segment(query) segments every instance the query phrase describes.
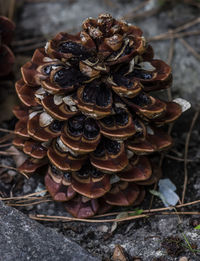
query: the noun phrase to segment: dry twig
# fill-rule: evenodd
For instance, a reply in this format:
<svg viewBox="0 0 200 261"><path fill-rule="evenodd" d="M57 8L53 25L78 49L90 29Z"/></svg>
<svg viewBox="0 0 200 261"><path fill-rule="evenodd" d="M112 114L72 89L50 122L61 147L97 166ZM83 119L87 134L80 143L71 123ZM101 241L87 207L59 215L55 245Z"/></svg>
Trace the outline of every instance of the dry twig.
<svg viewBox="0 0 200 261"><path fill-rule="evenodd" d="M11 133L15 134L15 132L14 131L2 128L0 128L0 131L3 132Z"/></svg>
<svg viewBox="0 0 200 261"><path fill-rule="evenodd" d="M200 112L200 110L196 111L192 120L189 131L187 135L185 145L184 162L184 183L183 187L182 198L181 202L184 203L185 195L187 186L188 178L187 164L188 160L187 162L188 150L189 144L192 131L195 124Z"/></svg>
<svg viewBox="0 0 200 261"><path fill-rule="evenodd" d="M200 31L189 32L185 32L178 34L180 32L187 29L196 24L200 23L200 17L198 17L193 20L188 22L183 25L176 28L167 32L161 34L150 38L147 40L151 41L164 40L172 37L175 38L179 38L185 36L191 35L198 34L200 33Z"/></svg>
<svg viewBox="0 0 200 261"><path fill-rule="evenodd" d="M182 38L179 39L181 42L188 50L190 52L200 61L200 54L196 52L194 48L190 45L186 42L188 41L186 41Z"/></svg>

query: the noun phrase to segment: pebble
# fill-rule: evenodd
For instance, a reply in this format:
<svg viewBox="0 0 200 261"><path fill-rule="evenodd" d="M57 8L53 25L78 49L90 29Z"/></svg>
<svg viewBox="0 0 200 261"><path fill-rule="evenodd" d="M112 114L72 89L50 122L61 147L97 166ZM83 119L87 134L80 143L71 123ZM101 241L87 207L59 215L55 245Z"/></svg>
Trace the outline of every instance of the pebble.
<svg viewBox="0 0 200 261"><path fill-rule="evenodd" d="M188 261L188 258L186 257L182 257L178 260L181 261Z"/></svg>
<svg viewBox="0 0 200 261"><path fill-rule="evenodd" d="M100 225L102 226L98 226L97 230L100 232L106 233L107 231L108 233L109 227L105 225Z"/></svg>

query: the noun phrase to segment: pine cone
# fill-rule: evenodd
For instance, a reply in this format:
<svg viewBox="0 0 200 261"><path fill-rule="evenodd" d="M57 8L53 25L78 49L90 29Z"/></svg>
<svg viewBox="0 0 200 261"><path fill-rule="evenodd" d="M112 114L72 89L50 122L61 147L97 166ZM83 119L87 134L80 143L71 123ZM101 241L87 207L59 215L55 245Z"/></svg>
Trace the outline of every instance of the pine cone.
<svg viewBox="0 0 200 261"><path fill-rule="evenodd" d="M14 23L9 19L3 16L0 16L0 77L6 76L7 75L11 72L13 64L15 59L13 54L9 47L7 46L11 43L15 27Z"/></svg>
<svg viewBox="0 0 200 261"><path fill-rule="evenodd" d="M16 91L24 106L14 108L14 113L19 120L15 128L16 137L14 141L15 146L23 150L28 156L27 160L19 167L19 171L28 175L33 173L42 166L47 165L48 169L45 178L46 187L54 200L63 202L68 212L77 217L84 218L108 211L113 206L134 206L140 204L145 195L144 186L152 184L160 178L160 169L150 161L148 154L168 149L172 143L171 137L162 131L160 127L177 119L181 113L181 109L179 105L173 102L165 102L151 96L148 92L169 88L172 81L171 69L167 64L160 60L153 59L153 50L142 35L142 31L137 27L114 19L108 14L101 14L97 19L89 18L83 22L82 31L76 35L71 35L67 33L60 33L46 44L45 48L37 49L34 54L32 60L22 67L22 79L16 83Z"/></svg>

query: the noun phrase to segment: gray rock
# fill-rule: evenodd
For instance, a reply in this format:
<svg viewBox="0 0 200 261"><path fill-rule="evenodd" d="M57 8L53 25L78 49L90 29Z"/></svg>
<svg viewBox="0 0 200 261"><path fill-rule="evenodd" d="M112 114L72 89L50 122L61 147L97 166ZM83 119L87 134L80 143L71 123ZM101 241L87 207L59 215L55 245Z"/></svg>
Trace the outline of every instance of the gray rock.
<svg viewBox="0 0 200 261"><path fill-rule="evenodd" d="M1 252L0 260L11 261L23 261L27 260L36 261L40 260L51 261L68 261L66 260L75 261L79 260L84 261L97 261L101 259L90 256L87 252L76 243L61 235L50 228L46 228L42 225L36 222L31 220L21 213L13 208L5 206L0 200L0 254Z"/></svg>

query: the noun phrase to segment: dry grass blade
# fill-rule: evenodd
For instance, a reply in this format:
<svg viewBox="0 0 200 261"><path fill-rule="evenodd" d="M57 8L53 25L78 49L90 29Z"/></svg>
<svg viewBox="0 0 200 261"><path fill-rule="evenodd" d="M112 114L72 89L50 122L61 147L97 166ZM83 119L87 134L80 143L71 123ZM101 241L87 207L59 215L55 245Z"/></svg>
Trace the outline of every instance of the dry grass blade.
<svg viewBox="0 0 200 261"><path fill-rule="evenodd" d="M17 153L4 151L0 151L0 155L10 156L17 155L19 154Z"/></svg>
<svg viewBox="0 0 200 261"><path fill-rule="evenodd" d="M26 202L32 203L30 202L35 201L39 200L39 201L43 200L50 199L50 196L49 195L43 196L39 196L41 195L33 197L20 199L14 200L8 200L10 201L14 201L14 203L19 203L17 204L24 203L28 203Z"/></svg>
<svg viewBox="0 0 200 261"><path fill-rule="evenodd" d="M10 169L13 170L17 171L18 170L14 167L1 164L0 163L0 168Z"/></svg>
<svg viewBox="0 0 200 261"><path fill-rule="evenodd" d="M186 42L188 41L186 41L182 38L179 39L181 42L187 49L189 51L200 61L200 54L196 52L194 48L190 45Z"/></svg>
<svg viewBox="0 0 200 261"><path fill-rule="evenodd" d="M2 128L0 128L0 131L3 132L15 134L15 132L14 131Z"/></svg>
<svg viewBox="0 0 200 261"><path fill-rule="evenodd" d="M35 202L27 203L10 203L6 204L9 206L18 207L25 207L39 204L52 201L51 199L46 199L48 200L39 200Z"/></svg>
<svg viewBox="0 0 200 261"><path fill-rule="evenodd" d="M199 17L197 18L196 18L193 20L186 23L181 26L180 26L173 30L174 33L176 33L187 29L199 23L200 23L200 17Z"/></svg>
<svg viewBox="0 0 200 261"><path fill-rule="evenodd" d="M29 216L31 219L43 221L49 221L53 222L60 221L64 222L75 221L80 221L88 223L97 223L116 222L120 222L133 220L141 218L144 218L157 215L200 215L200 212L179 212L175 211L177 212L169 212L151 213L138 215L134 216L130 216L122 218L116 219L117 218L111 219L86 219L70 217L62 216L58 216L40 215L41 214L34 215L30 214Z"/></svg>
<svg viewBox="0 0 200 261"><path fill-rule="evenodd" d="M170 159L182 162L184 162L184 158L181 158L167 154L166 153L165 157L170 158ZM187 162L198 162L198 160L188 159L187 158Z"/></svg>
<svg viewBox="0 0 200 261"><path fill-rule="evenodd" d="M12 143L7 143L6 144L2 144L1 143L0 148L8 147L12 145Z"/></svg>
<svg viewBox="0 0 200 261"><path fill-rule="evenodd" d="M192 120L189 131L187 135L185 145L184 162L184 183L183 187L182 198L181 202L184 203L185 195L187 186L188 178L187 164L188 160L187 162L188 150L189 144L192 131L195 124L200 112L200 110L196 111Z"/></svg>
<svg viewBox="0 0 200 261"><path fill-rule="evenodd" d="M179 33L175 33L171 34L168 32L162 35L158 35L153 37L149 37L148 40L149 42L153 41L166 40L172 38L177 39L175 38L180 38L185 37L199 35L200 33L200 31L198 30L196 31L192 31Z"/></svg>
<svg viewBox="0 0 200 261"><path fill-rule="evenodd" d="M158 212L163 211L172 210L175 208L173 207L165 207L163 208L152 209L144 210L143 211L142 213L146 213L149 214L147 213ZM195 205L200 204L200 200L197 200L192 202L176 205L176 209L179 208L181 208ZM109 213L104 214L100 215L97 215L96 218L111 216L118 215L122 212L111 212ZM133 211L129 211L126 213L130 214L134 214L135 213L134 209Z"/></svg>
<svg viewBox="0 0 200 261"><path fill-rule="evenodd" d="M193 35L198 34L200 33L200 31L190 32L185 32L178 34L180 32L191 27L192 26L198 23L200 23L200 17L199 17L195 19L186 23L183 25L176 28L175 29L161 34L150 38L147 40L152 41L164 40L172 37L175 38L179 38L185 36Z"/></svg>
<svg viewBox="0 0 200 261"><path fill-rule="evenodd" d="M0 167L1 168L9 169L14 170L18 172L17 168L5 165L1 164ZM20 174L24 176L28 179L30 178L24 173L21 173L20 171Z"/></svg>
<svg viewBox="0 0 200 261"><path fill-rule="evenodd" d="M13 134L9 133L11 134L8 134L0 138L0 144L5 142L13 138ZM4 145L3 143L2 147Z"/></svg>
<svg viewBox="0 0 200 261"><path fill-rule="evenodd" d="M47 221L79 221L93 223L97 223L114 222L120 222L124 221L137 219L140 218L148 217L148 215L143 215L131 216L123 218L115 219L106 219L102 220L96 219L86 219L70 217L62 216L58 216L40 215L34 215L30 214L29 217L36 220Z"/></svg>
<svg viewBox="0 0 200 261"><path fill-rule="evenodd" d="M7 200L16 200L28 198L32 198L33 196L40 195L42 192L42 194L47 192L46 188L45 190L43 190L36 192L21 196L14 197L0 198L0 200L6 201Z"/></svg>

